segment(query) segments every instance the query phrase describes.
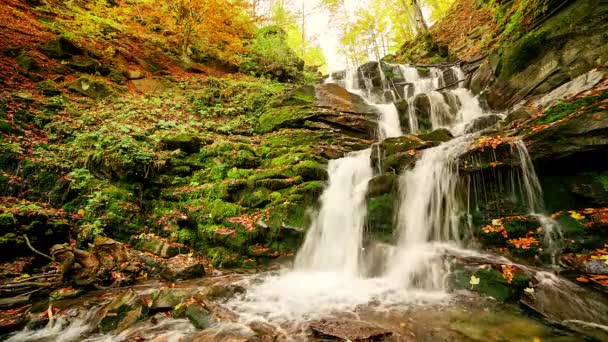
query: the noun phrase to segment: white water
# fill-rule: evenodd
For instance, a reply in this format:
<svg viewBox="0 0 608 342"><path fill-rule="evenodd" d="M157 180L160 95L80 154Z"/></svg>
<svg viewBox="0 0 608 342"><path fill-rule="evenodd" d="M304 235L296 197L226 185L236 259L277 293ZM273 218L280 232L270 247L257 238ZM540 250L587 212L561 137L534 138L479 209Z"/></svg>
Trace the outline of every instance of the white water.
<svg viewBox="0 0 608 342"><path fill-rule="evenodd" d="M365 200L369 181L373 175L370 159L371 149L352 153L341 159L330 161L328 168L330 177L328 186L321 197L321 207L308 232L306 239L297 256L295 264L296 269L314 271L329 271L351 276L359 276L359 256L362 245L363 228L365 223L366 211Z"/></svg>

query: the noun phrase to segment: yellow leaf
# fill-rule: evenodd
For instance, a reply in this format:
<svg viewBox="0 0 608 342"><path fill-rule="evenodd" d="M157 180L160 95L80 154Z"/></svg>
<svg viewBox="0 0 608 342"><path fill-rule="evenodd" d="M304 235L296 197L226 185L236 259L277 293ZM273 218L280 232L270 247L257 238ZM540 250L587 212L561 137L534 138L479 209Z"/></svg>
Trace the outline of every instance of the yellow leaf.
<svg viewBox="0 0 608 342"><path fill-rule="evenodd" d="M470 283L472 286L477 285L480 283L480 278L476 277L473 275L471 275L470 282Z"/></svg>
<svg viewBox="0 0 608 342"><path fill-rule="evenodd" d="M84 216L85 214L85 213L84 209L79 209L77 213L79 215Z"/></svg>
<svg viewBox="0 0 608 342"><path fill-rule="evenodd" d="M571 215L570 216L575 219L578 220L582 220L586 217L574 211L571 211Z"/></svg>
<svg viewBox="0 0 608 342"><path fill-rule="evenodd" d="M541 339L538 337L534 337L533 340L533 342L541 342Z"/></svg>

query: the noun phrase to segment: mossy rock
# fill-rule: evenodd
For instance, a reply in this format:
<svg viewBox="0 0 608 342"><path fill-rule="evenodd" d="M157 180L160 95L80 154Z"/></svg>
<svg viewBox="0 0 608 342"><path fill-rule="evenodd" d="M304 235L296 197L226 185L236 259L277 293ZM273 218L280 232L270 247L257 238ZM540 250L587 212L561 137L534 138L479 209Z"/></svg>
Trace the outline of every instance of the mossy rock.
<svg viewBox="0 0 608 342"><path fill-rule="evenodd" d="M257 131L260 133L266 133L271 132L280 128L297 127L302 127L305 119L313 115L312 111L312 107L308 106L283 106L285 107L271 108L262 114L259 119L259 125Z"/></svg>
<svg viewBox="0 0 608 342"><path fill-rule="evenodd" d="M423 134L418 135L419 138L425 141L438 142L446 142L454 138L452 134L448 129L444 128L440 128L433 131L429 133Z"/></svg>
<svg viewBox="0 0 608 342"><path fill-rule="evenodd" d="M389 193L380 196L369 198L367 202L367 220L368 232L374 241L394 242L393 225L394 223L396 199L394 193Z"/></svg>
<svg viewBox="0 0 608 342"><path fill-rule="evenodd" d="M99 80L93 78L85 77L80 77L79 79L67 85L68 89L80 94L86 96L96 99L104 98L112 94L111 88L105 83Z"/></svg>
<svg viewBox="0 0 608 342"><path fill-rule="evenodd" d="M51 40L42 46L41 50L48 56L53 58L62 59L68 58L74 55L80 55L83 51L73 43L65 37L58 38L60 39Z"/></svg>
<svg viewBox="0 0 608 342"><path fill-rule="evenodd" d="M104 334L111 333L118 334L124 331L146 316L148 311L146 303L132 290L129 290L120 294L115 298L98 313L97 317L97 326L100 332Z"/></svg>
<svg viewBox="0 0 608 342"><path fill-rule="evenodd" d="M281 101L279 106L283 107L288 106L309 106L314 104L315 98L315 90L314 86L310 85L305 85L297 88L285 95Z"/></svg>
<svg viewBox="0 0 608 342"><path fill-rule="evenodd" d="M390 193L398 190L398 182L399 178L396 174L392 173L384 173L386 174L379 175L373 178L369 181L368 190L368 197L375 197Z"/></svg>
<svg viewBox="0 0 608 342"><path fill-rule="evenodd" d="M452 286L456 288L467 288L477 292L483 295L490 296L501 302L513 302L518 300L524 292L523 290L529 286L529 279L522 275L516 273L512 279L511 283L505 278L501 272L491 268L482 268L473 272L462 269L455 270L450 277ZM475 285L470 284L471 276L474 276L479 279L479 284Z"/></svg>
<svg viewBox="0 0 608 342"><path fill-rule="evenodd" d="M174 150L179 149L186 153L198 153L201 147L202 139L198 135L190 133L179 133L177 134L170 134L163 137L161 141L166 150Z"/></svg>

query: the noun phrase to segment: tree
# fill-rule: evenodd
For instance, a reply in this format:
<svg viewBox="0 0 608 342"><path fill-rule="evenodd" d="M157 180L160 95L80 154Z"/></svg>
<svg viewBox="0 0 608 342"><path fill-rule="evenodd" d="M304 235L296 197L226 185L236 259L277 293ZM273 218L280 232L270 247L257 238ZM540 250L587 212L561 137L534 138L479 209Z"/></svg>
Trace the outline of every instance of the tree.
<svg viewBox="0 0 608 342"><path fill-rule="evenodd" d="M188 60L192 54L194 48L204 56L209 56L224 59L233 62L237 55L245 51L244 40L253 34L253 23L248 13L248 4L241 1L207 0L161 0L148 3L147 8L153 16L163 28L165 32L172 34L175 38L178 51L182 58Z"/></svg>

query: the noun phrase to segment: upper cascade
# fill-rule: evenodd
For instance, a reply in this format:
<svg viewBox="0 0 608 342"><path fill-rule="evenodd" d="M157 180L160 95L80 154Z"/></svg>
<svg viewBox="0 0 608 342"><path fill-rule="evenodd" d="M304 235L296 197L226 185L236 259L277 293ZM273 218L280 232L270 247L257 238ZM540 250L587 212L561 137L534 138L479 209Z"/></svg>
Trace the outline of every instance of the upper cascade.
<svg viewBox="0 0 608 342"><path fill-rule="evenodd" d="M417 134L424 133L441 128L447 128L456 136L464 134L468 124L485 113L478 99L464 86L465 75L461 68L456 65L443 67L418 67L409 65L390 64L382 62L370 62L355 69L350 69L346 71L332 74L327 82L340 84L348 90L365 98L370 104L375 106L379 113L378 127L380 140L405 134Z"/></svg>

